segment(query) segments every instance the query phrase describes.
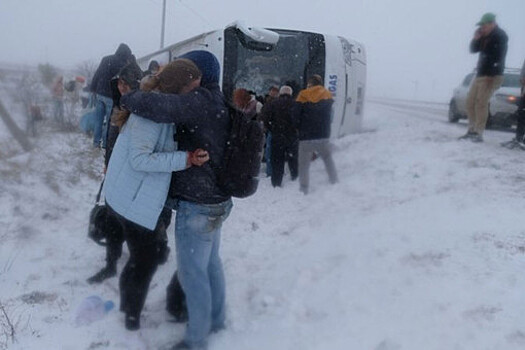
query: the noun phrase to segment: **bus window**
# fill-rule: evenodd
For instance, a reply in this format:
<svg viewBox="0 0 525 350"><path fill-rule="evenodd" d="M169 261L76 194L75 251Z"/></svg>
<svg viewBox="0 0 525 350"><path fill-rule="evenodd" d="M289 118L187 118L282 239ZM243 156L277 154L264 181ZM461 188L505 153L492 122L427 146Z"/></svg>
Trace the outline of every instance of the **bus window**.
<svg viewBox="0 0 525 350"><path fill-rule="evenodd" d="M302 32L270 29L279 34L279 41L270 49L266 47L255 48L240 39L234 28L226 28L225 33L225 44L223 86L223 91L226 97L231 100L232 91L236 88L243 88L254 91L259 95L265 95L272 85L280 86L284 84L291 85L295 95L300 89L304 88L307 75L314 74L319 74L324 77L325 54L324 39L322 35Z"/></svg>

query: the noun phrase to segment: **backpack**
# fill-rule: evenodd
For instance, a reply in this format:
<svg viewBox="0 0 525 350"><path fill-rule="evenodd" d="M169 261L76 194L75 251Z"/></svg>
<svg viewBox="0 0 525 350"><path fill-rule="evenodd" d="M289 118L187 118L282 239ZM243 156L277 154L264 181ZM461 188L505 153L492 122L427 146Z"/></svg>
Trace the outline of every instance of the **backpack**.
<svg viewBox="0 0 525 350"><path fill-rule="evenodd" d="M218 184L221 190L227 195L239 198L245 198L255 193L257 189L259 180L259 176L263 153L264 139L264 134L262 123L258 121L249 119L241 112L236 109L229 103L225 101L231 120L231 126L229 138L224 154L223 165L218 174Z"/></svg>

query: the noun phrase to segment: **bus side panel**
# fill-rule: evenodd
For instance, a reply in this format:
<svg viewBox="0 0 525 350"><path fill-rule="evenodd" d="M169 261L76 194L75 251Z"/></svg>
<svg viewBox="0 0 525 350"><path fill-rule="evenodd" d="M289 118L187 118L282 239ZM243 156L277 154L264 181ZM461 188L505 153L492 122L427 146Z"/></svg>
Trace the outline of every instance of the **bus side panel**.
<svg viewBox="0 0 525 350"><path fill-rule="evenodd" d="M348 40L352 47L351 56L351 64L346 64L346 69L348 82L346 111L344 121L341 126L340 136L361 131L362 127L364 108L364 104L366 85L366 53L364 47L360 44L354 41Z"/></svg>
<svg viewBox="0 0 525 350"><path fill-rule="evenodd" d="M333 110L333 115L331 131L331 138L337 138L342 135L340 131L344 116L346 96L345 85L346 68L341 44L339 40L336 36L329 35L325 35L326 51L326 61L324 83L325 87L332 93L334 99Z"/></svg>

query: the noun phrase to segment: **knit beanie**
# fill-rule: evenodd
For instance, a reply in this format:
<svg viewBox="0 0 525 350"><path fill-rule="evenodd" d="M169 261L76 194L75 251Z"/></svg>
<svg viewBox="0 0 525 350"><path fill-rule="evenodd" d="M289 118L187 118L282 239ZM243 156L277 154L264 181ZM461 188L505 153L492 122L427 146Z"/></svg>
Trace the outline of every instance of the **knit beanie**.
<svg viewBox="0 0 525 350"><path fill-rule="evenodd" d="M202 73L201 86L205 86L211 83L218 83L220 76L220 65L218 59L210 52L202 50L196 50L185 53L178 58L185 58L193 61Z"/></svg>

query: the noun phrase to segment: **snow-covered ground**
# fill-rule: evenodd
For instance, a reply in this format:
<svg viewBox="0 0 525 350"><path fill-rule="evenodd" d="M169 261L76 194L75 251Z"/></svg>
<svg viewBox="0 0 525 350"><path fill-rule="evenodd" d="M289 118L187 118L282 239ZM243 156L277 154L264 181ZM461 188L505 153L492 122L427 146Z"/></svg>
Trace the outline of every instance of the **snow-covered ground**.
<svg viewBox="0 0 525 350"><path fill-rule="evenodd" d="M222 256L227 275L228 329L210 337L210 350L362 350L525 349L525 239L524 210L525 176L522 163L525 152L507 150L498 145L514 136L509 132L487 131L483 145L456 140L465 132L465 124L447 124L445 111L368 103L365 119L365 132L336 140L334 154L341 182L330 186L321 160L312 163L311 193L304 197L287 177L283 189L273 189L268 178L263 178L257 193L246 200L235 200L235 207L223 228ZM124 330L122 313L114 309L104 319L87 326L75 327L72 321L76 308L86 296L95 295L118 302L118 278L112 278L100 285L90 286L84 281L104 264L104 250L86 238L88 215L93 204L102 167L101 153L90 150L91 141L81 134L42 134L33 153L0 160L0 301L5 313L0 310L0 349L158 349L181 339L185 325L171 323L165 309L165 289L176 266L173 254L154 276L142 318L142 329L135 333ZM119 264L119 272L128 257L126 252ZM7 326L7 316L14 328Z"/></svg>

